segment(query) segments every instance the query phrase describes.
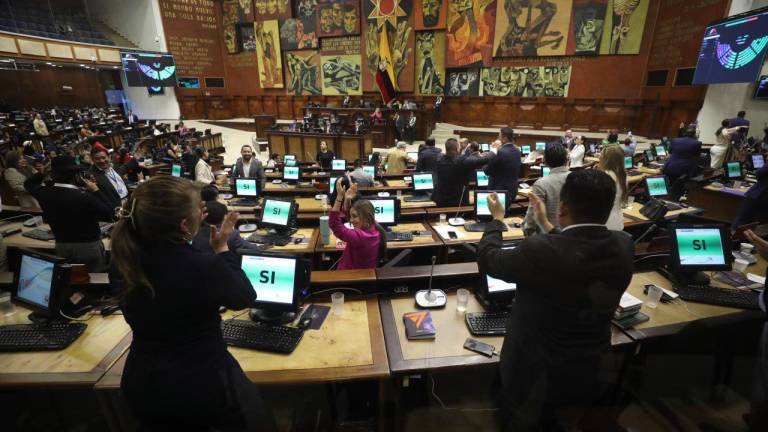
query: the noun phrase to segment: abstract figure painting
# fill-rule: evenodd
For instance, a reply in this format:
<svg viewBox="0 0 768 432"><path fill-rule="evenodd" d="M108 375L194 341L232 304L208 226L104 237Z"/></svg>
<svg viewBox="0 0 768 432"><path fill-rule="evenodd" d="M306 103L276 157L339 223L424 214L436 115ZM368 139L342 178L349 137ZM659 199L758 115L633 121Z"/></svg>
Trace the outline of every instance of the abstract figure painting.
<svg viewBox="0 0 768 432"><path fill-rule="evenodd" d="M446 37L447 48L446 55L446 67L459 67L473 65L481 63L490 64L492 56L494 28L496 9L496 0L449 0Z"/></svg>
<svg viewBox="0 0 768 432"><path fill-rule="evenodd" d="M448 7L445 0L414 0L413 7L414 28L417 30L432 30L445 28L447 11Z"/></svg>
<svg viewBox="0 0 768 432"><path fill-rule="evenodd" d="M257 57L259 72L259 80L261 88L283 88L281 53L279 39L278 20L268 20L254 23Z"/></svg>
<svg viewBox="0 0 768 432"><path fill-rule="evenodd" d="M297 18L290 18L280 22L280 34L281 48L284 50L311 49L318 47L318 40L316 31L307 32L303 21Z"/></svg>
<svg viewBox="0 0 768 432"><path fill-rule="evenodd" d="M600 54L639 54L650 0L609 0L600 50Z"/></svg>
<svg viewBox="0 0 768 432"><path fill-rule="evenodd" d="M393 84L397 91L413 91L414 81L414 44L415 36L409 18L412 6L411 0L363 0L363 13L366 18L364 54L365 60L364 89L368 91L374 91L376 74L381 61L386 59L392 71L394 78Z"/></svg>
<svg viewBox="0 0 768 432"><path fill-rule="evenodd" d="M254 2L256 15L255 15L257 20L278 19L286 19L291 17L290 0L255 0Z"/></svg>
<svg viewBox="0 0 768 432"><path fill-rule="evenodd" d="M304 95L318 95L322 93L320 81L321 74L320 69L320 54L316 51L293 51L285 53L286 81L286 88L289 93L297 96Z"/></svg>
<svg viewBox="0 0 768 432"><path fill-rule="evenodd" d="M479 92L480 70L479 68L458 68L446 70L447 77L446 82L446 89L445 93L450 96L478 96Z"/></svg>
<svg viewBox="0 0 768 432"><path fill-rule="evenodd" d="M360 10L359 1L355 0L320 0L317 4L317 19L319 23L319 37L323 37L360 34Z"/></svg>
<svg viewBox="0 0 768 432"><path fill-rule="evenodd" d="M362 89L360 55L336 55L334 56L322 56L322 95L362 95Z"/></svg>
<svg viewBox="0 0 768 432"><path fill-rule="evenodd" d="M570 66L565 65L561 66L506 67L482 68L480 91L480 96L505 96L528 97L567 97L570 79Z"/></svg>
<svg viewBox="0 0 768 432"><path fill-rule="evenodd" d="M443 94L445 82L445 33L441 31L436 32L419 32L416 36L416 94L427 95Z"/></svg>
<svg viewBox="0 0 768 432"><path fill-rule="evenodd" d="M498 0L494 44L494 57L514 57L557 56L565 54L573 0Z"/></svg>
<svg viewBox="0 0 768 432"><path fill-rule="evenodd" d="M575 0L573 7L571 24L566 52L567 55L598 55L600 50L600 46L605 23L605 16L607 9L607 4L608 0Z"/></svg>

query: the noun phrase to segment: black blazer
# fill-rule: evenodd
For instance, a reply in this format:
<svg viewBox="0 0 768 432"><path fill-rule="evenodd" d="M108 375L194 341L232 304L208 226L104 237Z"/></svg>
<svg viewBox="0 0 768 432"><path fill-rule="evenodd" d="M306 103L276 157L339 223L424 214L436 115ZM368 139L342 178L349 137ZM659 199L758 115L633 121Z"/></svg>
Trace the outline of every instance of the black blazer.
<svg viewBox="0 0 768 432"><path fill-rule="evenodd" d="M105 173L94 165L90 168L88 172L93 175L99 188L99 190L104 192L109 201L110 205L113 209L122 205L121 198ZM115 168L115 172L122 177L122 173Z"/></svg>
<svg viewBox="0 0 768 432"><path fill-rule="evenodd" d="M749 198L755 199L756 200L762 198L768 190L768 165L763 166L765 167L759 169L755 174L757 181L757 183L750 188L745 195Z"/></svg>
<svg viewBox="0 0 768 432"><path fill-rule="evenodd" d="M507 190L509 198L506 206L509 206L517 195L518 185L518 181L521 165L521 154L519 149L513 144L506 144L497 150L496 156L491 159L485 168L485 172L489 177L489 190Z"/></svg>
<svg viewBox="0 0 768 432"><path fill-rule="evenodd" d="M435 188L432 197L438 207L448 207L462 205L468 202L467 197L468 197L469 183L473 176L476 169L480 168L488 161L488 157L470 156L453 156L443 155L436 164L435 172Z"/></svg>
<svg viewBox="0 0 768 432"><path fill-rule="evenodd" d="M478 264L481 271L493 277L517 284L516 297L513 303L501 354L500 368L503 390L507 395L514 394L524 397L543 379L549 379L544 401L569 391L580 392L579 386L572 388L573 381L552 379L564 370L587 379L600 355L610 344L610 322L622 295L632 278L634 250L631 237L624 232L610 231L603 226L589 226L577 227L555 234L540 235L529 237L512 250L502 250L502 222L492 221L488 225L479 246Z"/></svg>
<svg viewBox="0 0 768 432"><path fill-rule="evenodd" d="M669 150L670 155L668 160L664 165L663 172L672 180L673 180L683 175L687 175L691 176L695 175L702 147L702 143L695 138L687 137L680 137L672 140Z"/></svg>
<svg viewBox="0 0 768 432"><path fill-rule="evenodd" d="M442 154L442 152L439 148L430 146L426 146L419 152L416 167L416 172L433 172L435 169L438 161Z"/></svg>

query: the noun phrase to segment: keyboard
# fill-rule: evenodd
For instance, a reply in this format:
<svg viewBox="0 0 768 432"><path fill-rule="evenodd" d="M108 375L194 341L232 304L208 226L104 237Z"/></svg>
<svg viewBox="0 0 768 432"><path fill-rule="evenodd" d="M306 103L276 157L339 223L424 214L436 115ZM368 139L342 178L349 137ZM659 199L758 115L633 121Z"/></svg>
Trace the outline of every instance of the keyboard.
<svg viewBox="0 0 768 432"><path fill-rule="evenodd" d="M252 206L256 206L257 204L258 203L254 200L248 199L237 199L233 200L229 200L228 205L233 206L239 206L243 207Z"/></svg>
<svg viewBox="0 0 768 432"><path fill-rule="evenodd" d="M679 204L671 201L669 201L665 200L661 200L668 209L670 211L680 210L684 208Z"/></svg>
<svg viewBox="0 0 768 432"><path fill-rule="evenodd" d="M470 332L476 336L505 335L506 329L506 324L510 316L510 312L477 312L475 313L466 313L465 317L465 321Z"/></svg>
<svg viewBox="0 0 768 432"><path fill-rule="evenodd" d="M405 242L409 241L413 241L413 236L411 232L396 232L388 231L386 234L386 239L389 243L389 241L401 241Z"/></svg>
<svg viewBox="0 0 768 432"><path fill-rule="evenodd" d="M291 237L282 235L272 234L264 234L252 233L247 239L247 241L254 243L269 244L279 246L284 246L291 242Z"/></svg>
<svg viewBox="0 0 768 432"><path fill-rule="evenodd" d="M487 224L483 222L479 222L475 223L466 223L464 226L465 231L470 232L484 232ZM508 227L504 223L503 230L501 230L505 232L508 231Z"/></svg>
<svg viewBox="0 0 768 432"><path fill-rule="evenodd" d="M406 202L426 202L431 201L431 197L426 195L419 195L421 196L417 196L405 197L404 200Z"/></svg>
<svg viewBox="0 0 768 432"><path fill-rule="evenodd" d="M224 339L230 345L264 351L283 353L292 353L304 335L304 330L297 328L262 323L243 320L230 320L222 321L221 327Z"/></svg>
<svg viewBox="0 0 768 432"><path fill-rule="evenodd" d="M683 300L688 301L744 309L751 309L755 310L759 309L758 298L759 294L750 290L727 288L718 288L709 286L677 285L675 290Z"/></svg>
<svg viewBox="0 0 768 432"><path fill-rule="evenodd" d="M86 328L86 324L80 323L53 322L53 323L41 325L35 324L24 324L0 326L0 352L28 351L59 350L66 348L71 344L83 333Z"/></svg>
<svg viewBox="0 0 768 432"><path fill-rule="evenodd" d="M23 236L37 240L45 241L54 240L55 238L51 230L49 229L36 228L32 230L22 233Z"/></svg>

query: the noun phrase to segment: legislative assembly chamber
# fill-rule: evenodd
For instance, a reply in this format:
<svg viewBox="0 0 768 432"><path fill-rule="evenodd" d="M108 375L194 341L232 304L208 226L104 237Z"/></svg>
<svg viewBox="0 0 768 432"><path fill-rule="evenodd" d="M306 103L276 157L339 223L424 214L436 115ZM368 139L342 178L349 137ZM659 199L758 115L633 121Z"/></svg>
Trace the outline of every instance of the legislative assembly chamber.
<svg viewBox="0 0 768 432"><path fill-rule="evenodd" d="M369 431L768 432L768 162L768 0L0 0L0 432L203 431L360 432Z"/></svg>

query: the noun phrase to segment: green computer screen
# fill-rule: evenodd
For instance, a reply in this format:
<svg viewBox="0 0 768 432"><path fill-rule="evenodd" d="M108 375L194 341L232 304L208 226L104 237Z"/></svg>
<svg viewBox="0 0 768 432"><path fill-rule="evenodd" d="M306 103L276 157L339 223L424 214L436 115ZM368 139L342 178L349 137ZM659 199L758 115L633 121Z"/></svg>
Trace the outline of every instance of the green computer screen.
<svg viewBox="0 0 768 432"><path fill-rule="evenodd" d="M531 153L531 149L529 145L525 145L521 147L521 151L523 155L526 155Z"/></svg>
<svg viewBox="0 0 768 432"><path fill-rule="evenodd" d="M542 176L545 177L549 176L550 174L551 168L547 166L543 166L542 169Z"/></svg>
<svg viewBox="0 0 768 432"><path fill-rule="evenodd" d="M283 174L283 178L286 180L299 180L299 168L297 167L285 167L284 170Z"/></svg>
<svg viewBox="0 0 768 432"><path fill-rule="evenodd" d="M655 147L657 156L666 156L666 150L664 146L660 145L659 145Z"/></svg>
<svg viewBox="0 0 768 432"><path fill-rule="evenodd" d="M680 265L685 266L720 265L725 265L725 259L721 236L721 230L714 228L676 228L677 244L680 262Z"/></svg>
<svg viewBox="0 0 768 432"><path fill-rule="evenodd" d="M236 195L242 197L253 197L257 196L258 192L257 188L256 179L235 179Z"/></svg>
<svg viewBox="0 0 768 432"><path fill-rule="evenodd" d="M431 190L434 188L433 183L433 179L432 174L413 174L413 184L414 190Z"/></svg>
<svg viewBox="0 0 768 432"><path fill-rule="evenodd" d="M260 302L267 302L285 304L292 304L295 281L295 273L296 263L294 258L286 258L255 256L243 255L241 263L241 268L248 278L252 285L256 293L257 300Z"/></svg>
<svg viewBox="0 0 768 432"><path fill-rule="evenodd" d="M730 178L738 178L742 176L741 170L741 166L740 162L728 162L727 165L727 176Z"/></svg>
<svg viewBox="0 0 768 432"><path fill-rule="evenodd" d="M489 176L482 171L476 171L476 180L477 186L483 187L487 187L489 183Z"/></svg>
<svg viewBox="0 0 768 432"><path fill-rule="evenodd" d="M174 177L181 177L182 172L182 168L181 165L175 164L173 164L172 167L171 175Z"/></svg>
<svg viewBox="0 0 768 432"><path fill-rule="evenodd" d="M365 165L367 166L363 166L363 171L368 174L372 176L375 176L375 167L373 166L369 166Z"/></svg>
<svg viewBox="0 0 768 432"><path fill-rule="evenodd" d="M340 159L334 159L332 162L332 169L336 171L344 171L346 168L346 160Z"/></svg>
<svg viewBox="0 0 768 432"><path fill-rule="evenodd" d="M488 205L488 196L491 194L488 192L476 192L476 201L477 199L476 214L478 216L487 216L491 214ZM503 192L498 194L501 205L504 208L506 208L506 196Z"/></svg>
<svg viewBox="0 0 768 432"><path fill-rule="evenodd" d="M375 221L380 224L385 224L390 225L395 223L395 201L392 199L381 199L383 200L374 199L370 200L370 201L374 208L374 213Z"/></svg>
<svg viewBox="0 0 768 432"><path fill-rule="evenodd" d="M648 192L651 197L664 196L668 194L666 181L664 177L647 177L646 181L648 189Z"/></svg>
<svg viewBox="0 0 768 432"><path fill-rule="evenodd" d="M546 145L546 143L544 142L537 142L536 145L536 151L542 152L545 151Z"/></svg>
<svg viewBox="0 0 768 432"><path fill-rule="evenodd" d="M330 191L330 195L334 193L337 180L340 177L330 177L329 187Z"/></svg>
<svg viewBox="0 0 768 432"><path fill-rule="evenodd" d="M285 201L267 199L264 204L264 211L262 221L264 223L283 226L287 226L289 217L290 216L291 202Z"/></svg>
<svg viewBox="0 0 768 432"><path fill-rule="evenodd" d="M286 154L284 157L284 159L285 161L290 160L296 160L296 156L292 154Z"/></svg>
<svg viewBox="0 0 768 432"><path fill-rule="evenodd" d="M624 158L624 167L625 169L629 169L633 168L634 163L633 161L633 157L629 156L628 156Z"/></svg>

